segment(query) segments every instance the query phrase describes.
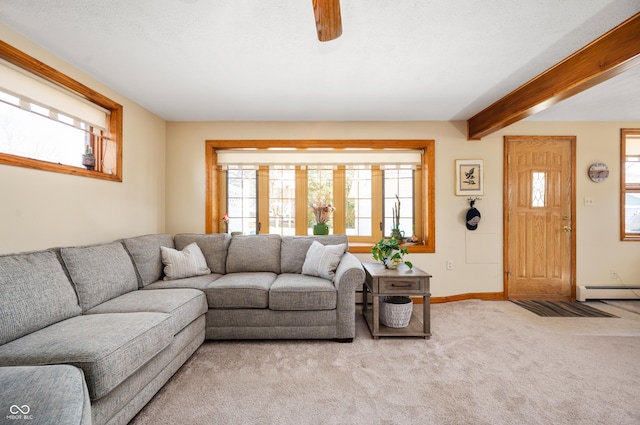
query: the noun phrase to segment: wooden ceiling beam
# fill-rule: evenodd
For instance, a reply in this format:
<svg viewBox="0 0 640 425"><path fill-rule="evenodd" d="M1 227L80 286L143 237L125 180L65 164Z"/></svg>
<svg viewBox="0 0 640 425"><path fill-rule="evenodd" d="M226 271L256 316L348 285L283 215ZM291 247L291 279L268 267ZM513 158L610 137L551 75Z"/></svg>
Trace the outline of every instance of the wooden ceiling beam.
<svg viewBox="0 0 640 425"><path fill-rule="evenodd" d="M467 121L468 140L477 140L549 107L563 100L609 79L640 63L640 12L581 49L528 82L477 114Z"/></svg>

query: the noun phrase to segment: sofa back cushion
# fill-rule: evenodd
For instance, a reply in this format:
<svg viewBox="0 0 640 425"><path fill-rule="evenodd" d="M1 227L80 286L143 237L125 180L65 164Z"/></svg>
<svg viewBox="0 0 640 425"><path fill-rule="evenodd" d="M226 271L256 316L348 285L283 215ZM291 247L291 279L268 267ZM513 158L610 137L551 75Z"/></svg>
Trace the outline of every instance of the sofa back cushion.
<svg viewBox="0 0 640 425"><path fill-rule="evenodd" d="M230 242L227 256L226 273L249 272L258 272L267 271L279 274L281 269L280 262L281 236L274 234L267 234L263 235L242 235L233 237Z"/></svg>
<svg viewBox="0 0 640 425"><path fill-rule="evenodd" d="M348 239L346 235L327 235L323 236L288 236L282 237L281 258L281 273L302 273L302 268L305 261L308 249L315 240L324 245L334 245L345 244L345 251L347 250L348 244Z"/></svg>
<svg viewBox="0 0 640 425"><path fill-rule="evenodd" d="M30 253L8 255L0 257L0 345L4 344L35 331L68 318L79 315L81 311L76 294L54 251L42 251Z"/></svg>
<svg viewBox="0 0 640 425"><path fill-rule="evenodd" d="M174 248L174 241L170 234L151 234L130 238L124 239L123 242L133 261L140 278L140 285L143 287L162 279L163 277L163 266L160 247Z"/></svg>
<svg viewBox="0 0 640 425"><path fill-rule="evenodd" d="M125 293L138 289L138 283L134 267L131 259L121 243L115 242L112 243L81 247L61 248L60 252L75 287L82 310L84 312L102 303Z"/></svg>
<svg viewBox="0 0 640 425"><path fill-rule="evenodd" d="M226 265L228 248L231 240L231 236L225 233L213 234L201 234L186 233L174 235L175 249L182 250L188 245L195 242L199 247L205 257L208 267L212 273L222 274L226 274Z"/></svg>

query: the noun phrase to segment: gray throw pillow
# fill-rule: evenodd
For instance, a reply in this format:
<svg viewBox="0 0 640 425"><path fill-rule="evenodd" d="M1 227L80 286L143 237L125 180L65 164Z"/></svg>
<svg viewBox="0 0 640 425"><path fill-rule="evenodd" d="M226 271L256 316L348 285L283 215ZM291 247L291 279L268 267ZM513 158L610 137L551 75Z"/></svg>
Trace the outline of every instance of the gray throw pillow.
<svg viewBox="0 0 640 425"><path fill-rule="evenodd" d="M309 248L306 255L305 261L302 268L302 274L307 275L321 277L332 281L335 275L335 271L340 262L346 248L346 244L330 245L324 245L316 241L314 241Z"/></svg>
<svg viewBox="0 0 640 425"><path fill-rule="evenodd" d="M185 247L182 251L162 246L160 247L161 251L162 261L165 266L164 271L165 275L164 280L171 280L209 274L210 270L207 266L206 260L202 252L196 243L191 243Z"/></svg>

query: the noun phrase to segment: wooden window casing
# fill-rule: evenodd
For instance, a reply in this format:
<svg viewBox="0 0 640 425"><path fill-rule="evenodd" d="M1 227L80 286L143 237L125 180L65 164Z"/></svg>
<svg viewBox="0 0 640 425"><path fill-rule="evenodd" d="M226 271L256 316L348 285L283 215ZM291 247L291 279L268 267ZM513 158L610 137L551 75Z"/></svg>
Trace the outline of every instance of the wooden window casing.
<svg viewBox="0 0 640 425"><path fill-rule="evenodd" d="M205 144L206 178L205 185L205 233L215 233L223 231L222 224L226 199L224 172L218 169L217 151L225 149L244 149L294 148L298 149L327 148L354 148L383 149L391 146L398 149L414 149L423 151L422 162L416 171L414 182L414 201L416 205L414 212L415 233L420 243L411 247L411 251L417 253L435 253L435 140L207 140ZM296 173L296 196L306 200L306 173ZM371 243L358 242L356 238L350 238L350 251L365 253L370 251ZM338 189L334 194L335 207L343 207L345 195L343 189ZM306 234L306 220L297 220L296 234ZM259 207L267 210L258 212L259 221L268 223L268 205ZM296 217L306 217L307 205L301 205L296 212ZM374 195L382 198L382 188L374 186ZM334 225L344 226L344 220L340 217L334 219ZM380 217L374 217L375 222L382 220L382 214L380 210ZM259 233L267 233L263 227ZM263 190L268 190L268 183L261 183L267 185ZM268 176L268 170L263 172ZM379 194L375 193L379 189Z"/></svg>
<svg viewBox="0 0 640 425"><path fill-rule="evenodd" d="M630 128L626 129L621 129L620 170L621 170L620 183L620 241L640 241L640 233L636 232L627 232L626 220L627 220L626 212L627 206L627 202L626 195L630 193L637 194L640 196L640 183L627 183L626 170L627 158L629 154L629 150L627 148L627 143L628 139L633 138L636 140L640 140L640 128Z"/></svg>
<svg viewBox="0 0 640 425"><path fill-rule="evenodd" d="M122 182L122 155L123 107L114 101L19 50L0 40L0 58L22 69L86 100L108 111L110 121L106 123L107 129L102 138L92 138L91 145L96 158L96 170L88 170L84 168L28 158L4 153L0 153L0 164L4 164L60 173L76 175L100 179ZM101 153L108 149L116 149L109 164L103 166ZM95 143L104 143L110 146L99 146Z"/></svg>

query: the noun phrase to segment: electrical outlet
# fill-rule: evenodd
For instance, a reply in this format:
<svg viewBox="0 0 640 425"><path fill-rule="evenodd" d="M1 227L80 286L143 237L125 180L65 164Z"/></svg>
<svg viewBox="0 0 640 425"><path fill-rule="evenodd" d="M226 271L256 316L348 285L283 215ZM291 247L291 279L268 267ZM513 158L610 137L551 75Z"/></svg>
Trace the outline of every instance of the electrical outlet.
<svg viewBox="0 0 640 425"><path fill-rule="evenodd" d="M617 271L615 269L611 269L610 272L610 279L614 280L618 278Z"/></svg>
<svg viewBox="0 0 640 425"><path fill-rule="evenodd" d="M453 270L453 260L447 260L446 265L447 270Z"/></svg>

